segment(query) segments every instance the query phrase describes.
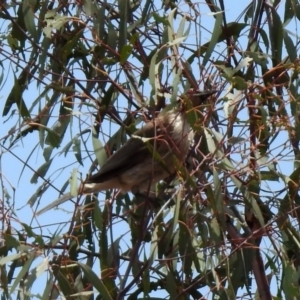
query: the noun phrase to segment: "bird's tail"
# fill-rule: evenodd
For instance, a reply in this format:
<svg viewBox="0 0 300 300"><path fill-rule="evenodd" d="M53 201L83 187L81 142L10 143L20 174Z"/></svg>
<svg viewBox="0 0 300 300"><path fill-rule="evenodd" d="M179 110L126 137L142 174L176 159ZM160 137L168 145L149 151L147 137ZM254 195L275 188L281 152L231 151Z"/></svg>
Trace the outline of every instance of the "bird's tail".
<svg viewBox="0 0 300 300"><path fill-rule="evenodd" d="M74 196L71 195L71 193L66 193L56 200L55 200L51 203L46 206L40 210L36 212L36 216L40 215L57 206L61 204L74 197Z"/></svg>

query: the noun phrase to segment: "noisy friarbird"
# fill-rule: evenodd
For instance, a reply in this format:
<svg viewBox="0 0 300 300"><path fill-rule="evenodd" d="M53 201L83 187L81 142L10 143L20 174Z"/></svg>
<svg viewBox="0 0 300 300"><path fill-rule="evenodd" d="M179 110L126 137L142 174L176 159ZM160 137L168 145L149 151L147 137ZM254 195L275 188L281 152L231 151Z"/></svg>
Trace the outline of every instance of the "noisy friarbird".
<svg viewBox="0 0 300 300"><path fill-rule="evenodd" d="M193 139L193 132L186 118L187 101L191 102L195 108L217 91L189 92L183 96L179 97L178 106L167 111L162 111L154 120L147 123L135 132L127 142L109 158L96 174L90 176L78 187L78 194L88 194L111 189L118 189L123 193L130 191L134 193L141 193L149 191L150 186L162 180L175 173L178 163L183 164L188 153L189 148ZM37 212L37 216L59 205L73 197L69 192Z"/></svg>

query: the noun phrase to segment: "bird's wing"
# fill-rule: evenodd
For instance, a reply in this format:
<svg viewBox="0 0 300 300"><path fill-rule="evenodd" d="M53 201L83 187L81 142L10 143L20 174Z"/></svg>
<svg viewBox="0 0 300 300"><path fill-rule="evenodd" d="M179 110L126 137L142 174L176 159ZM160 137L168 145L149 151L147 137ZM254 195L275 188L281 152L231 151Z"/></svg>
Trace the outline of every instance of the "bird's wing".
<svg viewBox="0 0 300 300"><path fill-rule="evenodd" d="M145 155L149 155L149 149L146 144L139 138L131 138L116 152L109 158L105 164L100 170L99 172L89 177L86 181L86 183L100 183L108 180L119 175L124 171L141 162L143 162ZM69 193L67 193L56 200L52 202L37 212L36 213L36 217L44 213L74 197Z"/></svg>
<svg viewBox="0 0 300 300"><path fill-rule="evenodd" d="M57 206L74 197L70 194L72 193L66 193L56 200L55 200L37 212L36 211L36 216L40 215Z"/></svg>
<svg viewBox="0 0 300 300"><path fill-rule="evenodd" d="M154 143L154 139L156 135L155 131L155 127L153 123L149 122L150 123L145 124L142 128L135 132L133 136L118 150L113 154L101 168L99 172L95 174L90 176L86 181L88 183L92 182L97 183L103 182L115 177L121 174L125 171L138 164L144 162L145 158L149 156L149 151L151 151L151 146L153 147ZM155 148L159 147L159 142L155 147ZM146 139L151 137L151 139Z"/></svg>

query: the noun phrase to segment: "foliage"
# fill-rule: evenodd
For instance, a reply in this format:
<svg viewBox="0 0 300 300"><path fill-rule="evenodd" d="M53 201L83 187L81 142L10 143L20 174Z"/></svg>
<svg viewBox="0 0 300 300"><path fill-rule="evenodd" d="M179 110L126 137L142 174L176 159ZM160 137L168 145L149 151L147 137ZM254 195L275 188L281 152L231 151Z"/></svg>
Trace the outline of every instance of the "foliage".
<svg viewBox="0 0 300 300"><path fill-rule="evenodd" d="M24 0L1 3L1 82L3 132L1 137L2 237L0 257L2 299L56 298L61 297L77 299L238 299L300 299L299 264L300 245L299 224L300 140L298 55L300 6L299 0L273 1L243 1L244 8L237 19L231 20L229 1L131 1L127 0L109 1L54 1ZM184 168L178 168L177 175L157 185L155 200L129 194L123 195L114 191L85 196L79 195L64 205L41 216L34 213L65 191L76 191L80 181L89 173L93 172L145 121L150 120L167 104L174 103L178 96L190 89L218 89L218 96L188 113L189 122L197 134Z"/></svg>

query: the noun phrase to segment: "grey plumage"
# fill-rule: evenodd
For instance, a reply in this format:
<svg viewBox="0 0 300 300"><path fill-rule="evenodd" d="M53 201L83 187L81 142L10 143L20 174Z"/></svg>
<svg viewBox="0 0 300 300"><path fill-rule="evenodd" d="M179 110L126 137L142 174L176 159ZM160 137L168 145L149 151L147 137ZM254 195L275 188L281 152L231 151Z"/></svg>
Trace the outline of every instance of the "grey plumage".
<svg viewBox="0 0 300 300"><path fill-rule="evenodd" d="M130 139L106 161L98 173L92 175L79 187L78 192L84 194L95 193L103 190L118 189L125 193L129 191L140 192L148 191L151 186L159 181L164 179L175 172L177 161L183 163L187 155L193 136L192 130L186 119L186 114L185 110L182 106L179 108L175 108L165 112L161 112L156 119L147 123L134 133ZM194 106L201 104L205 99L217 91L210 91L208 92L197 92L190 96ZM72 198L69 192L36 213L39 215L55 207Z"/></svg>

